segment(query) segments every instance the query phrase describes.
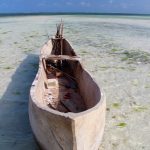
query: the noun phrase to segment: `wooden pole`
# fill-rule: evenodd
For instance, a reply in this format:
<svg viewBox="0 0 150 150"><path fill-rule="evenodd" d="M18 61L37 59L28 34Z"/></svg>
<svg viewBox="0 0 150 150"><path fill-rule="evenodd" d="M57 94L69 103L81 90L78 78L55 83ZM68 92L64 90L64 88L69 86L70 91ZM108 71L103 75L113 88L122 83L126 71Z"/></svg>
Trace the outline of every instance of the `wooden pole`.
<svg viewBox="0 0 150 150"><path fill-rule="evenodd" d="M61 21L61 55L63 55L63 23Z"/></svg>
<svg viewBox="0 0 150 150"><path fill-rule="evenodd" d="M61 50L61 55L63 55L63 24L61 19L61 23L60 28L61 26L60 30L61 34L60 32L61 42L60 40L61 44L60 42ZM62 59L61 62L61 67L63 67L62 64Z"/></svg>
<svg viewBox="0 0 150 150"><path fill-rule="evenodd" d="M75 78L68 74L57 68L51 65L48 65L48 66L57 71L62 73L67 77L71 79L72 81L76 82L76 78Z"/></svg>

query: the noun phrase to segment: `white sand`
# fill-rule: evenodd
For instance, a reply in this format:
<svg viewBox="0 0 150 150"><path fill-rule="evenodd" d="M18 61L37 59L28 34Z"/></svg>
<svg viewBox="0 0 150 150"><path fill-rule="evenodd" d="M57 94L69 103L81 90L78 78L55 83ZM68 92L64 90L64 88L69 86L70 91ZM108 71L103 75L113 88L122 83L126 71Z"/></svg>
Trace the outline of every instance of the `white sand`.
<svg viewBox="0 0 150 150"><path fill-rule="evenodd" d="M131 64L129 60L121 61L122 58L127 56L121 52L134 50L134 51L139 53L137 57L143 57L143 51L150 52L150 18L144 17L123 17L99 16L45 16L29 16L27 17L1 17L0 20L0 91L1 100L0 105L0 149L3 150L35 150L39 149L33 138L32 132L30 128L28 117L28 101L29 89L37 70L38 58L39 50L47 39L47 32L51 37L55 32L55 24L59 22L62 17L65 22L65 35L71 42L75 50L83 58L83 63L86 67L94 76L100 86L104 89L107 99L107 110L105 134L99 150L150 150L150 66L150 62L130 58Z"/></svg>

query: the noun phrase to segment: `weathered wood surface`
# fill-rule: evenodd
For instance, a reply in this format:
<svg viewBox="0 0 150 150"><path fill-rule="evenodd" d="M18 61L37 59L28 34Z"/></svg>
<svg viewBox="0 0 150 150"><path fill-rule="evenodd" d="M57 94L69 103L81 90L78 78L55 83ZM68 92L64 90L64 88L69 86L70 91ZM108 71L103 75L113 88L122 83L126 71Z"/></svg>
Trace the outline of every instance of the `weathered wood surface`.
<svg viewBox="0 0 150 150"><path fill-rule="evenodd" d="M66 60L79 61L81 60L80 57L76 56L60 55L50 55L46 58L44 59L57 60Z"/></svg>
<svg viewBox="0 0 150 150"><path fill-rule="evenodd" d="M48 107L46 103L43 99L43 94L45 90L44 81L45 83L45 76L41 61L43 56L49 56L50 52L49 52L52 45L52 41L51 40L46 43L41 51L39 70L30 90L29 113L30 122L34 134L38 142L44 150L98 150L102 137L104 131L105 119L106 100L104 95L102 91L101 91L96 83L87 71L83 69L82 64L81 66L80 62L75 70L76 77L78 80L79 87L83 97L85 101L87 110L79 113L74 113L70 112L68 113L63 113L52 109ZM69 55L75 54L73 50L67 41L63 43L65 50L68 50Z"/></svg>

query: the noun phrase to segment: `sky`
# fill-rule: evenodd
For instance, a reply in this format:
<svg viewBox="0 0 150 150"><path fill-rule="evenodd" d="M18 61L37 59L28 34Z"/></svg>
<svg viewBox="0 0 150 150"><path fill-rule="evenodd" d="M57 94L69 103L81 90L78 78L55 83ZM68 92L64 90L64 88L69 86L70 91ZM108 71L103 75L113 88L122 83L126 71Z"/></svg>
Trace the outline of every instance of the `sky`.
<svg viewBox="0 0 150 150"><path fill-rule="evenodd" d="M107 13L131 13L146 14L150 14L150 0L0 0L0 13L17 13L46 12L88 12Z"/></svg>

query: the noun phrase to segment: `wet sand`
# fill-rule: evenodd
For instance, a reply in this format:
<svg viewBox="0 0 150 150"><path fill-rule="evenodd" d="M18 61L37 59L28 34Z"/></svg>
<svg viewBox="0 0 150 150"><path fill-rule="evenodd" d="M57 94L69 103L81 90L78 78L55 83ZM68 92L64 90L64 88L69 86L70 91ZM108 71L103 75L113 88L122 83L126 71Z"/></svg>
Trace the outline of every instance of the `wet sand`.
<svg viewBox="0 0 150 150"><path fill-rule="evenodd" d="M0 149L5 150L27 150L25 149L35 150L39 149L33 137L28 118L28 100L29 90L38 68L38 59L39 51L42 46L48 39L48 35L51 36L55 34L56 24L63 18L65 25L65 36L71 43L77 54L81 56L84 65L95 78L99 85L105 92L107 100L107 110L105 131L100 150L150 150L150 143L149 145L150 138L150 82L150 17L137 17L88 16L29 16L27 17L0 17L0 90L0 94L1 98L0 103Z"/></svg>

